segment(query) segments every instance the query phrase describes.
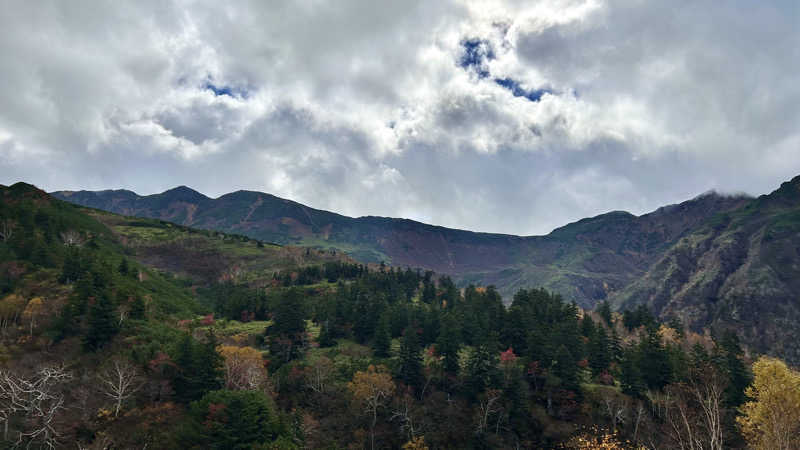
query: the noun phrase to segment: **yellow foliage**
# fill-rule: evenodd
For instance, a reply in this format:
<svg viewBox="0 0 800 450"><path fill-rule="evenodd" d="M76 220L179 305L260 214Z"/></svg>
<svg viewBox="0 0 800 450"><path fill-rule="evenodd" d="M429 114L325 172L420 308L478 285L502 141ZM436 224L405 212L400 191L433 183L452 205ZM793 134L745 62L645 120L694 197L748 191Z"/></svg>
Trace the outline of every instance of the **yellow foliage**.
<svg viewBox="0 0 800 450"><path fill-rule="evenodd" d="M403 450L428 450L429 448L425 443L424 436L418 436L405 443L402 447Z"/></svg>
<svg viewBox="0 0 800 450"><path fill-rule="evenodd" d="M749 446L755 449L800 449L800 372L791 369L781 360L762 356L753 366L754 380L752 385L746 389L745 393L752 401L747 402L740 408L741 416L737 417L737 421Z"/></svg>
<svg viewBox="0 0 800 450"><path fill-rule="evenodd" d="M23 317L29 318L36 317L44 312L44 300L40 297L35 297L29 301L23 313Z"/></svg>
<svg viewBox="0 0 800 450"><path fill-rule="evenodd" d="M395 390L395 386L391 376L385 366L381 365L378 366L370 365L366 371L359 371L355 373L352 381L348 383L348 388L357 402L365 404L368 410L373 412L382 404L384 400L393 395Z"/></svg>
<svg viewBox="0 0 800 450"><path fill-rule="evenodd" d="M110 409L101 408L100 410L99 408L97 415L97 419L100 421L104 421L109 420L113 418L113 413Z"/></svg>
<svg viewBox="0 0 800 450"><path fill-rule="evenodd" d="M262 386L266 382L267 376L266 370L261 352L254 348L246 346L244 347L221 345L216 348L224 360L225 378L226 388L234 390L256 389Z"/></svg>
<svg viewBox="0 0 800 450"><path fill-rule="evenodd" d="M40 297L35 297L29 301L23 313L23 317L29 320L30 330L30 334L33 335L33 328L35 327L36 319L40 316L45 312L45 307L43 299Z"/></svg>
<svg viewBox="0 0 800 450"><path fill-rule="evenodd" d="M659 329L659 334L662 340L666 344L677 344L681 342L676 331L672 328L662 324Z"/></svg>
<svg viewBox="0 0 800 450"><path fill-rule="evenodd" d="M9 294L0 301L0 318L4 321L12 320L20 314L27 303L24 298L16 294Z"/></svg>
<svg viewBox="0 0 800 450"><path fill-rule="evenodd" d="M634 448L635 449L645 449L641 446L637 447L632 446L630 442L622 442L618 440L615 433L612 433L594 428L592 430L585 432L570 439L563 447L567 449L584 450L621 450Z"/></svg>

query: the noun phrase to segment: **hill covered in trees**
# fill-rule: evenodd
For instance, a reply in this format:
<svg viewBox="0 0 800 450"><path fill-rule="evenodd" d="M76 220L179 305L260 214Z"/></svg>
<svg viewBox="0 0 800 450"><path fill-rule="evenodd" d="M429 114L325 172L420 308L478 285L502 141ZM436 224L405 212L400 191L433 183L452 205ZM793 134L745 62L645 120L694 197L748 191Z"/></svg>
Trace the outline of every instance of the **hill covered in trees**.
<svg viewBox="0 0 800 450"><path fill-rule="evenodd" d="M675 317L697 332L709 327L738 330L749 347L785 358L795 363L800 362L800 310L797 303L800 255L800 176L770 194L755 198L708 193L679 204L667 206L639 217L623 212L612 212L566 225L545 236L526 237L472 232L436 227L408 220L372 217L352 218L317 210L263 193L240 191L213 200L184 186L156 195L141 197L129 191L58 192L53 195L75 203L120 213L156 218L207 229L231 231L270 241L299 243L321 249L337 249L362 262L384 261L398 267L419 267L451 276L460 288L469 284L494 285L507 303L517 290L543 287L584 308L593 309L599 302L609 301L613 309L629 309L644 303L664 322Z"/></svg>
<svg viewBox="0 0 800 450"><path fill-rule="evenodd" d="M614 313L608 301L589 312L545 289L519 289L508 306L494 287L469 286L460 290L449 276L405 268L360 264L328 251L277 246L242 236L188 228L156 220L123 217L62 202L27 184L0 187L0 412L4 445L83 448L550 448L732 448L797 448L800 374L776 360L746 355L734 329L693 332L676 319L663 323L643 304Z"/></svg>

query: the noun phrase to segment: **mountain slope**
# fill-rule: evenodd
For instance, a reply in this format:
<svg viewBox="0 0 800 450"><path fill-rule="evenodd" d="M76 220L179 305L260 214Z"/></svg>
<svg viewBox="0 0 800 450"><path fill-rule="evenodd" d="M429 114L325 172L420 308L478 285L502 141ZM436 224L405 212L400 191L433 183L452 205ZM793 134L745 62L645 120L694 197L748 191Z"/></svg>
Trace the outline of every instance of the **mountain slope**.
<svg viewBox="0 0 800 450"><path fill-rule="evenodd" d="M783 184L778 190L747 203L744 207L716 216L710 221L678 241L639 279L610 299L617 309L644 303L663 318L673 316L682 318L691 328L698 329L709 325L716 328L733 328L739 331L747 344L755 351L781 355L791 361L800 361L800 176Z"/></svg>
<svg viewBox="0 0 800 450"><path fill-rule="evenodd" d="M454 276L463 283L495 284L507 299L518 289L542 286L555 291L585 307L590 307L635 280L676 241L715 214L740 207L749 200L743 197L728 197L710 193L680 204L669 206L639 217L623 212L612 212L566 225L545 236L520 236L464 231L429 225L410 220L368 216L353 218L307 207L301 204L259 192L239 191L212 199L183 186L155 195L139 196L129 191L63 191L52 193L55 197L82 205L128 215L161 219L187 226L238 233L266 241L338 249L363 262L385 261L397 266L419 267Z"/></svg>

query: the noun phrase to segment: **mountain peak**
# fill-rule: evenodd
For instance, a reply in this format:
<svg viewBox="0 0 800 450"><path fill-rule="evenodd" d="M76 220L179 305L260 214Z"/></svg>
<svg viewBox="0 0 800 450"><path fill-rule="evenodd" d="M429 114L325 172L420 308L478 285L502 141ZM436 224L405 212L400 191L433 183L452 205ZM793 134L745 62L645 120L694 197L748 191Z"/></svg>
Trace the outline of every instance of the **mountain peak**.
<svg viewBox="0 0 800 450"><path fill-rule="evenodd" d="M173 197L180 200L195 201L206 200L210 198L201 193L195 190L184 185L181 185L163 192L158 195Z"/></svg>

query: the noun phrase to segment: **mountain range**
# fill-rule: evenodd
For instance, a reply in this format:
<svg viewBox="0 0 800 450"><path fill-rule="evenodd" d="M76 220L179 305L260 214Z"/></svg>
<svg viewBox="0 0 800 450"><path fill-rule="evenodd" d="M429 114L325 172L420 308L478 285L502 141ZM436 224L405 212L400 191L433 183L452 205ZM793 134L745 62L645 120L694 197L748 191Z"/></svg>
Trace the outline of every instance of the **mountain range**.
<svg viewBox="0 0 800 450"><path fill-rule="evenodd" d="M616 310L644 304L661 317L677 317L694 329L735 327L752 348L770 353L778 352L789 360L800 361L800 203L800 175L771 193L757 198L709 192L679 204L666 206L640 216L618 210L568 224L542 236L519 236L465 231L429 225L411 220L371 216L354 218L312 208L262 192L238 191L213 199L182 185L159 194L141 196L126 190L52 192L54 197L81 205L125 215L160 219L192 227L238 233L265 241L338 250L362 262L382 262L401 267L418 267L450 275L460 283L493 284L508 301L519 288L545 287L588 309L607 299Z"/></svg>

